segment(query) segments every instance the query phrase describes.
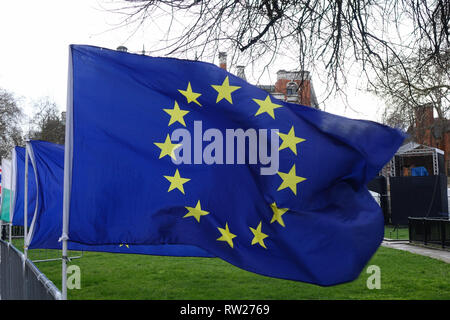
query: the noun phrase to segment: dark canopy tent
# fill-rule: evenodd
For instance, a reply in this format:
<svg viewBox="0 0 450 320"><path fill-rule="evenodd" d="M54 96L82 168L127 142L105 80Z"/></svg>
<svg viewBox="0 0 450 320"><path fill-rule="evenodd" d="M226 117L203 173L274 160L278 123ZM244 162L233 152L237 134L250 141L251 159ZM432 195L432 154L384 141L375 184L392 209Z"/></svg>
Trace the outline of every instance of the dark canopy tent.
<svg viewBox="0 0 450 320"><path fill-rule="evenodd" d="M416 167L425 167L429 175L434 175L445 174L445 168L444 151L439 149L415 143L416 142L411 142L400 147L391 162L391 177L397 177L404 176L404 169L413 165Z"/></svg>
<svg viewBox="0 0 450 320"><path fill-rule="evenodd" d="M411 142L400 147L390 163L391 174L390 181L391 217L392 224L397 225L404 225L408 224L408 217L436 217L448 214L447 183L447 177L445 173L444 152L439 149ZM428 176L411 176L411 172L413 167L424 167L428 173Z"/></svg>

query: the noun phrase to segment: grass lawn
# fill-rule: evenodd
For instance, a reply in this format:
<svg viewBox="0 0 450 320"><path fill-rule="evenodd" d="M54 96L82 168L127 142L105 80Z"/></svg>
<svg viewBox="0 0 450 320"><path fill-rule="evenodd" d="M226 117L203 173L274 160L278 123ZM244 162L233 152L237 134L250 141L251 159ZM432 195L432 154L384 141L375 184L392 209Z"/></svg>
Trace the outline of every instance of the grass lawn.
<svg viewBox="0 0 450 320"><path fill-rule="evenodd" d="M396 229L391 225L385 225L385 232L384 237L386 238L400 240L409 240L409 234L408 227L406 226L400 227Z"/></svg>
<svg viewBox="0 0 450 320"><path fill-rule="evenodd" d="M205 299L211 300L222 299L275 299L279 300L288 299L450 299L450 264L402 251L380 247L368 265L378 265L381 270L381 289L369 290L366 285L368 275L365 268L358 279L352 282L332 287L323 287L292 281L276 279L258 275L237 268L217 258L185 258L85 252L81 259L75 259L71 263L79 266L81 270L81 289L68 291L69 299ZM35 263L39 268L59 289L61 286L61 261Z"/></svg>

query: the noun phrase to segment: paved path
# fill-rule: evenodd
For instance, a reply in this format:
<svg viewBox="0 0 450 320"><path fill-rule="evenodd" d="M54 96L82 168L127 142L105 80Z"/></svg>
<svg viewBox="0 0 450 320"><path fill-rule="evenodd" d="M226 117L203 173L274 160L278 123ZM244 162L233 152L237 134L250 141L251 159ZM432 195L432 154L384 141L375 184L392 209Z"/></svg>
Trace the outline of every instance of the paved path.
<svg viewBox="0 0 450 320"><path fill-rule="evenodd" d="M383 241L381 245L385 247L390 248L411 252L412 253L430 257L443 261L450 264L450 251L440 250L439 249L427 248L420 246L412 245L407 241Z"/></svg>

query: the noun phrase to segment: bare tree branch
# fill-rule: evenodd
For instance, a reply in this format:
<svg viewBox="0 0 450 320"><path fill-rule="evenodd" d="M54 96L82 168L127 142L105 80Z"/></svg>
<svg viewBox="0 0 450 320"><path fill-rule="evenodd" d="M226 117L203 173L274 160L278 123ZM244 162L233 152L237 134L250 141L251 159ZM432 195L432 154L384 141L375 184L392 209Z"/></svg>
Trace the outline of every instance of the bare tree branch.
<svg viewBox="0 0 450 320"><path fill-rule="evenodd" d="M441 60L444 52L450 48L449 32L450 22L450 0L334 0L213 0L209 1L189 0L117 0L110 10L124 17L123 24L141 26L144 21L157 25L156 21L158 17L170 16L170 21L165 27L157 26L162 30L160 46L153 49L152 53L164 53L170 55L186 55L190 52L196 52L196 59L209 59L216 54L219 48L228 48L232 56L231 66L241 63L259 65L264 62L266 66L274 61L274 57L281 55L288 57L296 61L296 68L326 71L330 91L340 91L345 82L348 71L355 61L360 67L370 86L379 79L390 75L389 71L393 63L409 86L415 73L410 74L410 69L402 65L402 56L415 53L419 47L427 50L427 57L434 65L443 67L446 62ZM413 88L409 87L409 97L414 99ZM385 79L386 84L390 83L389 79Z"/></svg>

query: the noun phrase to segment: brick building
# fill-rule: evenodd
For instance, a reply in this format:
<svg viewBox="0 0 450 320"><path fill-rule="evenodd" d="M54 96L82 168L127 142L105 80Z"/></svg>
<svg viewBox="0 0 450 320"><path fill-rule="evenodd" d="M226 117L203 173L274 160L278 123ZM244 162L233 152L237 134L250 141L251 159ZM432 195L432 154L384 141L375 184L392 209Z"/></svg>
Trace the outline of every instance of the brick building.
<svg viewBox="0 0 450 320"><path fill-rule="evenodd" d="M420 144L440 149L444 151L445 169L448 176L450 172L450 160L449 156L450 150L450 120L446 119L434 118L432 105L426 105L416 109L415 114L416 121L414 126L409 128L408 131L414 141Z"/></svg>
<svg viewBox="0 0 450 320"><path fill-rule="evenodd" d="M283 101L299 104L316 108L317 110L319 108L317 98L312 84L310 72L306 71L293 71L279 70L277 73L277 80L275 84L271 85L259 85L257 86L266 91L276 98ZM226 70L227 68L227 61L226 63L227 55L223 52L219 52L219 66ZM236 66L236 75L246 81L245 70L245 66Z"/></svg>
<svg viewBox="0 0 450 320"><path fill-rule="evenodd" d="M306 71L293 71L279 70L277 73L277 80L275 84L265 85L258 85L258 87L266 91L276 98L283 101L304 105L319 109L318 101L312 84L310 72ZM223 69L227 70L227 56L226 52L219 52L219 67ZM236 66L236 75L246 81L245 70L245 66ZM129 52L127 48L123 46L119 46L116 50L125 52ZM145 55L146 53L144 49L140 52L134 52Z"/></svg>

